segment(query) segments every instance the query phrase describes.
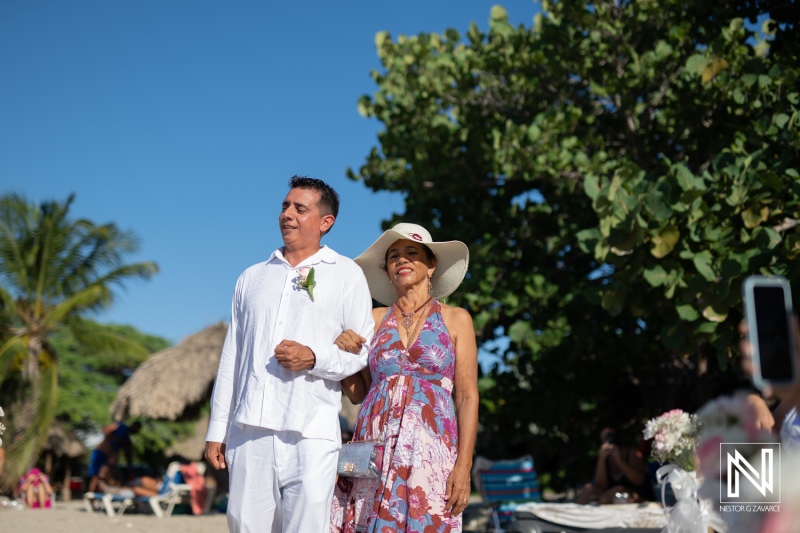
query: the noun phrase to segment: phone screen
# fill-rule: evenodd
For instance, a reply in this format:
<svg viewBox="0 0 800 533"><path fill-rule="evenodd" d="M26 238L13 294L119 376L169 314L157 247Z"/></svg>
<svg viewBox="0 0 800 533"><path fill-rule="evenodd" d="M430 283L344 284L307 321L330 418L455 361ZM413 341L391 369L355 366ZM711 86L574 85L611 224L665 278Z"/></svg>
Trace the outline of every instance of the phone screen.
<svg viewBox="0 0 800 533"><path fill-rule="evenodd" d="M764 380L772 382L783 382L793 380L788 316L786 310L785 294L782 288L777 286L757 286L752 289L756 318L757 340L759 353L761 376Z"/></svg>

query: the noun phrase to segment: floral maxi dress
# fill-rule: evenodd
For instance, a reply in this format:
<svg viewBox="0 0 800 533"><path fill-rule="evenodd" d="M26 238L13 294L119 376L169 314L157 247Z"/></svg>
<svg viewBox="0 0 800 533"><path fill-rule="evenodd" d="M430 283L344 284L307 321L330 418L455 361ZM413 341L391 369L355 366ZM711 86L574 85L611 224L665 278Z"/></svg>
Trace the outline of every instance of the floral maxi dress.
<svg viewBox="0 0 800 533"><path fill-rule="evenodd" d="M358 479L339 477L333 500L330 532L335 533L397 533L452 533L461 532L461 516L454 517L444 513L446 482L457 458L457 424L452 396L455 365L455 349L442 319L440 303L433 300L419 336L407 350L400 339L393 307L389 309L373 339L369 357L372 384L359 412L354 433L354 440L381 439L384 443L381 479Z"/></svg>

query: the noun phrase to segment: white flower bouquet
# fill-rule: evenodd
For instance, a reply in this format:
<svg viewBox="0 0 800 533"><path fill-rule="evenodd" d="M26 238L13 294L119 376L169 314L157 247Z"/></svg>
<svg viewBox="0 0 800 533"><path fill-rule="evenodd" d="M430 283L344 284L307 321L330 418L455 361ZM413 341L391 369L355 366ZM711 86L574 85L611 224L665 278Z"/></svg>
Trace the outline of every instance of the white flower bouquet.
<svg viewBox="0 0 800 533"><path fill-rule="evenodd" d="M674 409L648 421L643 432L644 438L653 440L651 451L652 458L661 464L668 462L674 464L687 471L695 471L695 440L697 428L697 417L678 409Z"/></svg>

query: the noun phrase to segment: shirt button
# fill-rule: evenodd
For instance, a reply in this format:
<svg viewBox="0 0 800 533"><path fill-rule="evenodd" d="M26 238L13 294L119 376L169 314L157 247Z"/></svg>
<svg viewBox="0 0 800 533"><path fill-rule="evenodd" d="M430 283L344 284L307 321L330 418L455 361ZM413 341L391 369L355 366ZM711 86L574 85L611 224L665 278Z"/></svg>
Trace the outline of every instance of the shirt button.
<svg viewBox="0 0 800 533"><path fill-rule="evenodd" d="M283 321L279 321L278 324L281 325L283 324Z"/></svg>

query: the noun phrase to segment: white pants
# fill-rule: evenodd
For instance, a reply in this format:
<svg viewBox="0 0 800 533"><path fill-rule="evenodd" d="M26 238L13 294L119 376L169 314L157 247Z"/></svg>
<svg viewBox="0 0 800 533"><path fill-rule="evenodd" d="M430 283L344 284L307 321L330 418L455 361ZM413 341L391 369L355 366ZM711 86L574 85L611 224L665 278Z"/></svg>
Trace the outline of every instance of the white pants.
<svg viewBox="0 0 800 533"><path fill-rule="evenodd" d="M227 517L230 533L328 533L337 461L340 443L332 441L304 438L297 432L271 430L247 425L241 426L234 425L228 440L225 454L230 476L230 484Z"/></svg>

